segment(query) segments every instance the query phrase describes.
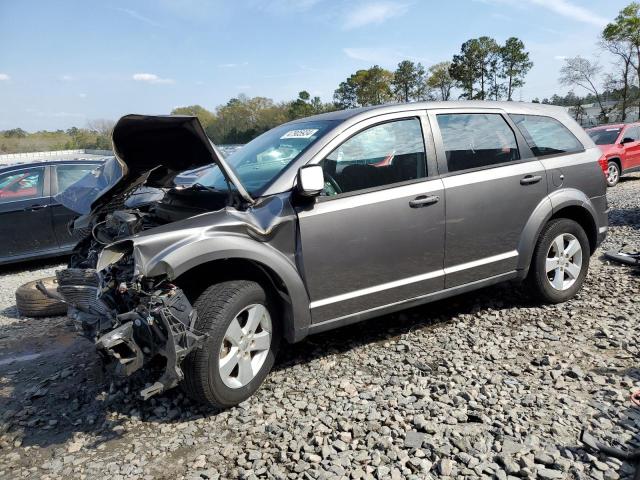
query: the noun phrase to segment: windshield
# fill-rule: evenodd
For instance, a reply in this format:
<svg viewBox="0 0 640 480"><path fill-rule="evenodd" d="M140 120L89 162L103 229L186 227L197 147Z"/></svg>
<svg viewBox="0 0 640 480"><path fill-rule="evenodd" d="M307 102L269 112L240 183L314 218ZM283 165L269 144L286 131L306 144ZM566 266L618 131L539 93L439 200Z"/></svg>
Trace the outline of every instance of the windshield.
<svg viewBox="0 0 640 480"><path fill-rule="evenodd" d="M608 128L606 129L600 129L588 130L587 132L596 145L609 145L614 144L620 133L621 128Z"/></svg>
<svg viewBox="0 0 640 480"><path fill-rule="evenodd" d="M251 194L261 191L307 149L327 132L334 125L336 121L312 121L280 126L273 129L258 137L225 159L226 163L230 165L245 188ZM223 174L217 166L212 166L207 172L198 179L197 183L201 185L219 190L226 190L227 186Z"/></svg>

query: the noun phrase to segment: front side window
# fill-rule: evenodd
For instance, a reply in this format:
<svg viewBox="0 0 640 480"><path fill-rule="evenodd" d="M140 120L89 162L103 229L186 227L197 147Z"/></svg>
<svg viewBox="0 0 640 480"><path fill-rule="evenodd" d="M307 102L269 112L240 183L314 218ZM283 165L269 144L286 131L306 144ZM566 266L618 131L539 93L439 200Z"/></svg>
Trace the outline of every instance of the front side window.
<svg viewBox="0 0 640 480"><path fill-rule="evenodd" d="M22 200L42 197L44 184L44 167L37 167L30 169L26 169L7 173L0 175L0 203L5 203L18 200Z"/></svg>
<svg viewBox="0 0 640 480"><path fill-rule="evenodd" d="M624 132L623 136L623 140L628 138L634 141L636 141L640 140L640 129L637 127L630 127Z"/></svg>
<svg viewBox="0 0 640 480"><path fill-rule="evenodd" d="M57 191L62 192L79 180L95 168L95 165L60 165L56 167L57 179Z"/></svg>
<svg viewBox="0 0 640 480"><path fill-rule="evenodd" d="M321 121L298 122L277 127L261 135L227 157L225 159L249 193L254 195L262 190L313 144L325 135L337 122L327 120ZM227 186L224 176L219 168L214 165L196 181L199 184L219 190L226 190Z"/></svg>
<svg viewBox="0 0 640 480"><path fill-rule="evenodd" d="M524 137L527 143L535 156L539 157L549 155L579 152L584 150L583 146L577 139L562 123L555 119L550 117L534 115L518 115L512 114L510 116Z"/></svg>
<svg viewBox="0 0 640 480"><path fill-rule="evenodd" d="M479 113L467 114L455 113L453 114L437 114L437 121L442 137L449 172L453 172L471 169L487 167L521 159L514 133L500 114L489 114Z"/></svg>
<svg viewBox="0 0 640 480"><path fill-rule="evenodd" d="M426 157L422 131L419 119L413 118L385 123L370 127L353 136L338 147L321 162L326 182L324 194L329 196L388 185L426 177Z"/></svg>

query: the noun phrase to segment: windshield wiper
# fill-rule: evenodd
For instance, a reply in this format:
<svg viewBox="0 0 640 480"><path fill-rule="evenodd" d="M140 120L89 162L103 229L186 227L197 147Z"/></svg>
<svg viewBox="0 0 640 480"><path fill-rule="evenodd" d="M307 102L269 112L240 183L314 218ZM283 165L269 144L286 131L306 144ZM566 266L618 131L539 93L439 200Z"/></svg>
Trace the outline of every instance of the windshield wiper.
<svg viewBox="0 0 640 480"><path fill-rule="evenodd" d="M205 190L216 193L221 193L221 191L213 187L208 186L198 182L194 182L189 188L197 189L201 190Z"/></svg>

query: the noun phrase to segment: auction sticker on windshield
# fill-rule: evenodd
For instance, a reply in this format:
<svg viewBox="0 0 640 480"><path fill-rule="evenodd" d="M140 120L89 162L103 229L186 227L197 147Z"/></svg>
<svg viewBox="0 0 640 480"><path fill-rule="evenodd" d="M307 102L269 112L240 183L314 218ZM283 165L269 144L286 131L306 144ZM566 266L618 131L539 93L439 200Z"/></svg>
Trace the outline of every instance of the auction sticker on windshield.
<svg viewBox="0 0 640 480"><path fill-rule="evenodd" d="M287 132L279 138L284 139L296 139L294 138L302 139L311 138L319 129L299 129L295 130L291 130Z"/></svg>

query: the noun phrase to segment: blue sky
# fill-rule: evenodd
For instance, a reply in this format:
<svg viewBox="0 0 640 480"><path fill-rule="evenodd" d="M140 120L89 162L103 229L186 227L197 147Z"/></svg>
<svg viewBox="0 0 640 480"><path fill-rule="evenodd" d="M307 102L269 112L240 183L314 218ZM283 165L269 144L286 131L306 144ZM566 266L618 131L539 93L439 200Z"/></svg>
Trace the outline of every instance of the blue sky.
<svg viewBox="0 0 640 480"><path fill-rule="evenodd" d="M0 0L0 129L20 127L30 131L85 126L89 119L115 119L126 113L168 113L174 107L198 103L210 109L241 93L251 96L266 96L278 101L295 98L303 88L329 102L338 83L356 70L378 64L391 69L405 57L428 65L451 58L465 40L486 34L501 42L510 36L522 38L535 64L527 79L527 84L515 97L527 100L567 91L556 82L563 57L578 55L595 58L607 67L611 60L595 46L601 29L629 2L620 0L375 0L371 1L303 0L101 0Z"/></svg>

